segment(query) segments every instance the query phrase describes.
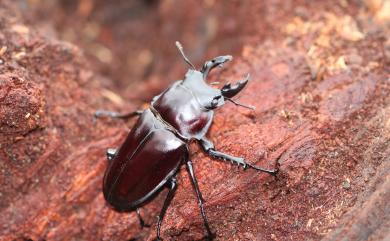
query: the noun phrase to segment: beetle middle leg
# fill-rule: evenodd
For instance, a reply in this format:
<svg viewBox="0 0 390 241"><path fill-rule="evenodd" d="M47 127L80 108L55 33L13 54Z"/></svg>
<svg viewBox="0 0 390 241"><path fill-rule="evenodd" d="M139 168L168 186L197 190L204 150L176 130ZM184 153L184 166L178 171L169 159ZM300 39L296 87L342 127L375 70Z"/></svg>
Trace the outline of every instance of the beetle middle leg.
<svg viewBox="0 0 390 241"><path fill-rule="evenodd" d="M175 192L177 188L177 181L175 177L172 177L169 182L168 185L169 190L165 200L162 208L159 215L158 214L157 231L157 240L161 240L160 235L160 231L162 222L167 209L170 203L174 196Z"/></svg>
<svg viewBox="0 0 390 241"><path fill-rule="evenodd" d="M204 138L200 140L202 147L207 154L211 156L211 157L233 162L239 165L242 165L244 169L250 168L254 169L258 171L264 172L269 174L275 176L278 170L272 170L261 168L246 162L244 158L232 156L228 154L221 152L217 151L214 149L214 145L212 142L205 138Z"/></svg>
<svg viewBox="0 0 390 241"><path fill-rule="evenodd" d="M197 180L194 173L193 168L192 161L188 159L186 163L187 168L187 172L188 171L193 185L195 190L201 212L202 217L205 225L209 241L211 239L213 239L213 235L210 229L209 225L204 209L204 200L200 191Z"/></svg>
<svg viewBox="0 0 390 241"><path fill-rule="evenodd" d="M94 114L94 119L96 119L103 116L107 116L112 118L127 119L137 116L141 115L143 112L143 110L139 110L126 113L121 113L112 111L102 110L97 110Z"/></svg>
<svg viewBox="0 0 390 241"><path fill-rule="evenodd" d="M140 208L137 208L136 211L137 217L139 221L141 228L148 227L150 227L150 225L146 223L145 222L140 213Z"/></svg>

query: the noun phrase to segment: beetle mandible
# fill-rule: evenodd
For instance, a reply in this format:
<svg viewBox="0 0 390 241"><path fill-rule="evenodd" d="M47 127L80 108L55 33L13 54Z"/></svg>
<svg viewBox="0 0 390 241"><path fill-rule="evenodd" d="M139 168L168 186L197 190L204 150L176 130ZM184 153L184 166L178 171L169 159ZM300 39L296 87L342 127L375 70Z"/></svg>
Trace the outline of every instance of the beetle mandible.
<svg viewBox="0 0 390 241"><path fill-rule="evenodd" d="M213 121L214 109L223 106L226 100L236 105L249 108L254 108L239 103L231 99L236 95L247 85L249 78L249 73L245 79L234 84L227 83L220 89L213 88L206 83L206 79L210 71L216 67L220 67L233 58L229 55L220 56L206 62L200 70L196 69L186 56L180 43L176 42L177 47L184 60L191 68L187 72L183 80L177 81L159 95L154 97L148 109L124 114L100 110L95 113L95 117L104 116L110 116L116 118L127 118L139 116L138 120L119 149L108 149L106 153L109 164L104 176L103 185L103 193L106 200L115 210L125 212L136 211L142 227L146 226L140 215L138 208L144 204L165 187L169 189L157 221L157 239L160 239L160 230L164 215L174 195L177 186L176 175L181 165L185 164L199 203L200 210L209 239L213 238L204 209L204 201L195 176L192 162L189 158L188 142L195 141L199 142L202 148L209 156L241 165L245 169L249 168L270 174L275 175L277 170L269 170L258 167L247 162L243 158L216 151L213 143L205 137Z"/></svg>

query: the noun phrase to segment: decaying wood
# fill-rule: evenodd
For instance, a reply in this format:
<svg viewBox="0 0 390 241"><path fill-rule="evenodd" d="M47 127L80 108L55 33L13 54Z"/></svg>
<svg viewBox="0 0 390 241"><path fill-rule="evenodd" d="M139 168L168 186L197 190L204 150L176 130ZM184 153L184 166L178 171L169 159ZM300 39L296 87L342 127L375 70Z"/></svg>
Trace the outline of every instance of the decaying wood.
<svg viewBox="0 0 390 241"><path fill-rule="evenodd" d="M324 3L280 4L275 1L249 1L234 8L251 25L242 28L248 38L228 69L212 76L210 81L241 79L245 73L252 73L251 81L239 101L255 106L254 112L228 104L217 113L209 136L220 150L244 157L251 162L266 167L279 166L280 172L276 179L250 170L246 171L226 163L210 159L194 146L192 158L201 189L206 200L206 209L212 229L217 235L217 240L299 240L310 239L339 240L345 237L349 240L384 240L390 236L389 176L390 101L389 62L389 17L383 9L388 3L376 6L370 1L344 6ZM132 123L104 119L94 122L92 116L94 110L102 108L118 108L115 94L103 87L102 78L92 70L79 47L58 40L52 36L46 37L32 24L25 23L16 3L4 0L0 8L0 240L128 240L132 238L150 240L155 237L155 227L140 229L135 214L116 213L106 205L101 192L102 178L106 166L105 149L120 145ZM205 233L190 181L183 169L179 174L179 188L164 221L162 235L166 240L199 240ZM161 195L141 210L147 222L154 224L163 201ZM148 82L141 85L140 90L148 91L154 88ZM126 104L126 108L137 108L139 103ZM278 164L274 162L282 154Z"/></svg>

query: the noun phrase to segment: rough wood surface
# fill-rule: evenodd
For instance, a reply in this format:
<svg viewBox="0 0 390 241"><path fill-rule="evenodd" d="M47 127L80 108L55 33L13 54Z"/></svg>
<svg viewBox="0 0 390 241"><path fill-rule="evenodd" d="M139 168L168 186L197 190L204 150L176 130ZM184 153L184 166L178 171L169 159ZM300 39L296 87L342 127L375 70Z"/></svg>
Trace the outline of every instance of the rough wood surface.
<svg viewBox="0 0 390 241"><path fill-rule="evenodd" d="M244 171L228 163L212 160L203 154L197 146L191 146L196 175L206 201L206 209L212 229L220 240L387 240L390 234L390 165L390 77L389 6L389 1L344 1L340 4L308 1L248 1L241 4L233 1L222 8L235 15L242 28L237 28L236 23L220 14L216 21L231 21L223 27L236 30L219 33L223 36L241 32L242 49L235 54L235 59L224 70L213 74L210 81L239 80L248 72L252 75L251 81L238 100L256 107L254 112L227 104L217 112L209 136L219 150L244 157L252 163L266 167L279 166L280 172L276 179L252 170ZM106 119L93 122L92 115L97 108L134 109L143 103L135 101L120 105L125 102L107 88L110 79L104 78L82 51L84 42L78 47L40 29L35 15L26 22L27 14L22 5L11 1L1 1L0 9L0 240L152 240L155 236L155 227L140 229L135 214L116 213L106 205L101 192L102 178L106 166L105 149L120 145L132 124ZM206 235L194 194L185 169L179 172L179 188L164 220L162 235L166 240L200 240ZM147 99L168 84L170 80L156 73L134 87L127 96L131 98ZM154 224L163 200L162 194L141 210L148 223ZM172 2L152 6L166 20L174 7ZM175 64L164 73L175 73L177 78L184 74L183 64ZM167 59L179 59L172 41ZM210 1L202 8L213 7L222 10L221 4ZM194 2L181 5L183 11L194 8ZM113 50L114 56L120 56L121 51ZM282 153L278 164L274 160Z"/></svg>

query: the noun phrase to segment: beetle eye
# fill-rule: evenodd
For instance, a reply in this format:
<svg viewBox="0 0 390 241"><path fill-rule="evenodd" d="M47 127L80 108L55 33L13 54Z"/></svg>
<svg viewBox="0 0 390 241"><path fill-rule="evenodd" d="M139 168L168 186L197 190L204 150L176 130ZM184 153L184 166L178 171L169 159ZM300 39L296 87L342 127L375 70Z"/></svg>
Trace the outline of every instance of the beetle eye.
<svg viewBox="0 0 390 241"><path fill-rule="evenodd" d="M212 107L216 107L218 105L219 99L223 96L218 95L220 96L215 96L211 102L211 105Z"/></svg>

